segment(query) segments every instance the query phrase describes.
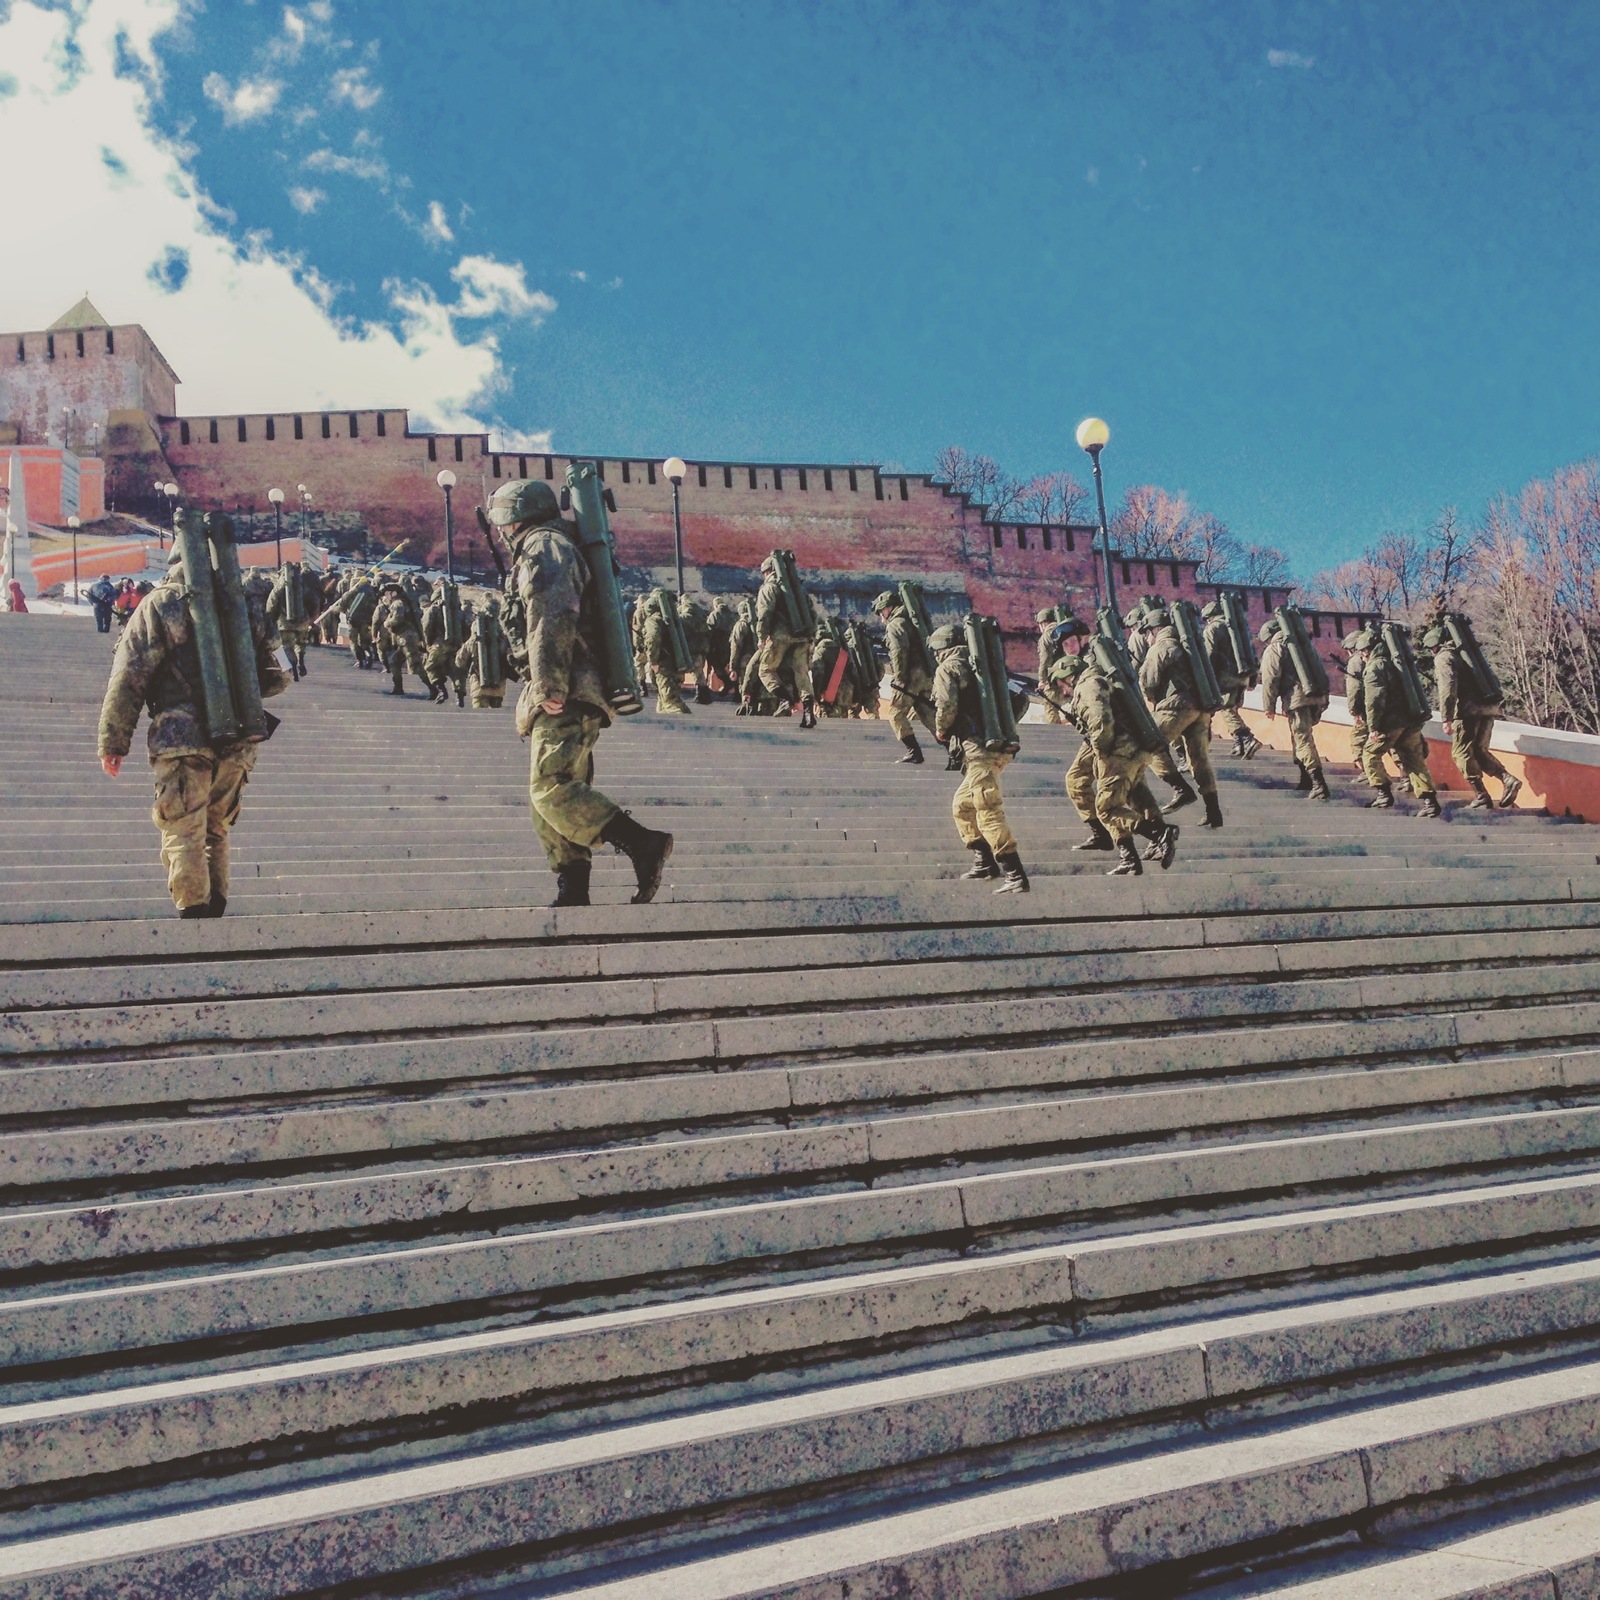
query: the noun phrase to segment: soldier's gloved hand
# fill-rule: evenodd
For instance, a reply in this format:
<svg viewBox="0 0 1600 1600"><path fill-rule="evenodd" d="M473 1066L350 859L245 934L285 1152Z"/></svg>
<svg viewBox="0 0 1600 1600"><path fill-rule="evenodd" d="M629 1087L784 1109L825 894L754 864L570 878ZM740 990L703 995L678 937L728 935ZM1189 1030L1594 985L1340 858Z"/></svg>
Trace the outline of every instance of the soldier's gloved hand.
<svg viewBox="0 0 1600 1600"><path fill-rule="evenodd" d="M123 758L119 756L102 756L100 759L103 770L108 777L117 778L120 774Z"/></svg>

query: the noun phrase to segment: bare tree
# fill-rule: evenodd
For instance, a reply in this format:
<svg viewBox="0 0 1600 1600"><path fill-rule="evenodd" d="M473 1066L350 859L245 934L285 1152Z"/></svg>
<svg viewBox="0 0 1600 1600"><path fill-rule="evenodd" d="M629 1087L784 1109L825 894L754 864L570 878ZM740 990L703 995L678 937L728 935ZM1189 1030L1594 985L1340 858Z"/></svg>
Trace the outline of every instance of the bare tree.
<svg viewBox="0 0 1600 1600"><path fill-rule="evenodd" d="M1209 584L1227 582L1241 565L1244 550L1224 522L1209 513L1202 513L1191 517L1186 532L1184 547L1176 552L1182 558L1195 560L1197 564L1196 578L1199 582Z"/></svg>
<svg viewBox="0 0 1600 1600"><path fill-rule="evenodd" d="M1463 592L1474 580L1484 538L1482 531L1468 527L1460 521L1456 508L1446 507L1425 534L1422 572L1425 609L1429 618L1458 608Z"/></svg>
<svg viewBox="0 0 1600 1600"><path fill-rule="evenodd" d="M1079 522L1084 515L1089 497L1087 489L1068 472L1058 471L1033 478L1021 487L1016 501L1019 514L1027 521L1060 525Z"/></svg>
<svg viewBox="0 0 1600 1600"><path fill-rule="evenodd" d="M948 446L939 452L935 465L935 476L985 509L987 518L993 521L1020 520L1019 501L1024 486L1019 480L1004 472L991 457L970 454L958 446Z"/></svg>
<svg viewBox="0 0 1600 1600"><path fill-rule="evenodd" d="M1122 504L1110 522L1112 542L1124 556L1135 558L1168 558L1179 554L1188 541L1193 515L1185 495L1171 492L1154 485L1138 485L1128 489Z"/></svg>
<svg viewBox="0 0 1600 1600"><path fill-rule="evenodd" d="M1292 589L1298 587L1291 578L1288 558L1282 550L1274 546L1253 544L1245 546L1238 568L1241 581L1249 585L1267 588Z"/></svg>

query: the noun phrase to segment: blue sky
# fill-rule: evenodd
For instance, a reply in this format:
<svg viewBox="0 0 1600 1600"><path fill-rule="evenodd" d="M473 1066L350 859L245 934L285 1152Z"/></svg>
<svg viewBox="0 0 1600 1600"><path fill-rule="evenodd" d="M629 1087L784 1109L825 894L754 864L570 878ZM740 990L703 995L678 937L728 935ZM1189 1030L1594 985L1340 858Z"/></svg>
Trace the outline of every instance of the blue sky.
<svg viewBox="0 0 1600 1600"><path fill-rule="evenodd" d="M1248 540L1282 543L1303 573L1350 553L1385 527L1417 527L1448 502L1475 516L1487 496L1590 452L1600 384L1595 187L1599 7L1569 4L1060 0L1053 4L468 3L212 3L186 12L173 0L88 0L146 51L144 122L207 202L201 226L287 268L335 329L363 331L360 360L313 339L281 382L316 381L301 403L404 404L589 451L790 459L875 459L923 470L946 443L990 453L1015 473L1080 467L1071 429L1090 410L1111 420L1108 481L1180 488ZM154 308L134 307L168 348L163 320L229 314L195 285L154 284ZM193 376L187 399L237 386L239 373ZM149 239L151 264L185 241Z"/></svg>

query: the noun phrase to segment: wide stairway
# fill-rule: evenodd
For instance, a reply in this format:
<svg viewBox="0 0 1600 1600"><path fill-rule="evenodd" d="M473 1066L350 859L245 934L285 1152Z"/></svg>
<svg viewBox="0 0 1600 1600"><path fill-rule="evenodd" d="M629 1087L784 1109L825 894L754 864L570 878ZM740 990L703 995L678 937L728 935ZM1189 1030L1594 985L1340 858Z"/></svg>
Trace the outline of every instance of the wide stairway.
<svg viewBox="0 0 1600 1600"><path fill-rule="evenodd" d="M591 1600L979 1600L1039 1596L1571 1599L1600 1591L1600 833L1527 813L1370 813L1345 775L1330 806L1299 800L1286 756L1221 763L1226 828L1208 835L1188 808L1173 870L1109 880L1061 794L1076 735L1033 725L1005 788L1034 888L1025 898L963 881L942 760L907 768L885 723L740 722L726 705L618 724L600 745L599 783L679 841L658 903L632 908L625 862L597 859L593 909L556 912L526 813L524 754L510 716L394 699L339 651L316 650L247 791L227 918L180 923L165 895L140 744L116 783L99 773L93 738L109 643L79 621L0 616L0 1072L0 1600L584 1596Z"/></svg>

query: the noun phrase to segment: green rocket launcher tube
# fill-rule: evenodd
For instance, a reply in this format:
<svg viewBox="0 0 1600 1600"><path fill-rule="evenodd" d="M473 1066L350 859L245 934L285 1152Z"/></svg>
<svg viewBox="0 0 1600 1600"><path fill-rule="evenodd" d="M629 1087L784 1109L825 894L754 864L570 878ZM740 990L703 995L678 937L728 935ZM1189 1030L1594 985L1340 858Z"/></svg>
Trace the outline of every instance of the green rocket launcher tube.
<svg viewBox="0 0 1600 1600"><path fill-rule="evenodd" d="M1156 723L1152 713L1122 655L1118 654L1113 641L1103 634L1097 634L1090 643L1090 653L1093 660L1109 681L1115 708L1140 747L1151 754L1167 749L1167 742Z"/></svg>
<svg viewBox="0 0 1600 1600"><path fill-rule="evenodd" d="M1477 687L1485 703L1500 704L1504 699L1504 691L1500 680L1481 649L1469 618L1462 613L1447 613L1443 619L1443 627L1460 652L1466 665L1476 680Z"/></svg>
<svg viewBox="0 0 1600 1600"><path fill-rule="evenodd" d="M666 630L673 659L671 668L680 678L694 669L694 662L677 608L677 596L673 591L658 587L652 594L652 603Z"/></svg>
<svg viewBox="0 0 1600 1600"><path fill-rule="evenodd" d="M214 511L207 519L214 570L214 596L226 653L236 721L240 737L255 743L269 737L269 723L263 707L256 661L256 650L234 535L234 523L226 515Z"/></svg>
<svg viewBox="0 0 1600 1600"><path fill-rule="evenodd" d="M1220 596L1220 603L1238 674L1252 684L1259 678L1259 662L1248 621L1242 596L1235 591L1223 591Z"/></svg>
<svg viewBox="0 0 1600 1600"><path fill-rule="evenodd" d="M847 642L857 689L858 700L865 705L879 700L882 668L868 631L859 620L852 620L847 631Z"/></svg>
<svg viewBox="0 0 1600 1600"><path fill-rule="evenodd" d="M632 644L624 614L613 536L608 519L606 497L594 462L573 462L566 475L567 496L577 527L579 540L591 572L598 639L598 667L609 707L619 715L631 715L642 711L642 701L634 670Z"/></svg>
<svg viewBox="0 0 1600 1600"><path fill-rule="evenodd" d="M499 688L504 680L500 656L500 631L496 620L486 613L480 613L473 619L472 634L477 674L480 684L487 689Z"/></svg>
<svg viewBox="0 0 1600 1600"><path fill-rule="evenodd" d="M1285 605L1277 608L1274 614L1283 628L1287 647L1300 689L1310 697L1325 699L1330 695L1330 685L1326 670L1312 643L1302 615L1296 606Z"/></svg>
<svg viewBox="0 0 1600 1600"><path fill-rule="evenodd" d="M206 537L204 516L186 509L178 514L175 536L183 557L185 580L184 594L198 655L204 716L209 741L216 742L238 739L239 729L230 680L227 652L217 608L210 553Z"/></svg>
<svg viewBox="0 0 1600 1600"><path fill-rule="evenodd" d="M1188 658L1196 690L1200 711L1212 713L1221 708L1224 698L1208 653L1204 645L1204 626L1197 608L1191 600L1179 599L1171 604L1169 610L1175 630Z"/></svg>
<svg viewBox="0 0 1600 1600"><path fill-rule="evenodd" d="M441 601L443 608L444 632L444 643L452 647L457 647L464 641L465 632L458 585L449 579L441 581Z"/></svg>
<svg viewBox="0 0 1600 1600"><path fill-rule="evenodd" d="M997 752L1006 749L1006 741L989 665L987 645L983 635L982 619L977 613L969 613L962 623L967 658L972 669L979 702L984 748Z"/></svg>
<svg viewBox="0 0 1600 1600"><path fill-rule="evenodd" d="M1020 738L1011 699L1008 669L1005 662L1003 641L997 619L983 616L980 620L979 632L984 645L985 659L1004 749L1013 754L1020 750Z"/></svg>
<svg viewBox="0 0 1600 1600"><path fill-rule="evenodd" d="M1381 629L1381 635L1386 649L1397 670L1402 697L1405 703L1409 720L1420 725L1428 720L1431 714L1425 686L1415 660L1406 629L1393 622L1385 622Z"/></svg>

